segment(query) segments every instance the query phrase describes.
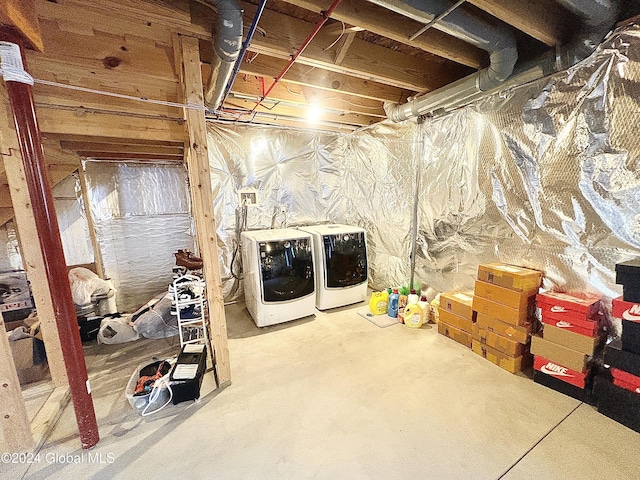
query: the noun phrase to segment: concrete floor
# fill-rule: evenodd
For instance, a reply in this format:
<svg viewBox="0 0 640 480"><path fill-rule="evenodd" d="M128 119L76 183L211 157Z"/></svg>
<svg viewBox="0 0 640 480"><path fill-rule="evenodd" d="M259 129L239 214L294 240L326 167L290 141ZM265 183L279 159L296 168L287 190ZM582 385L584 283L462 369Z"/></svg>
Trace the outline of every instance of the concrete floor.
<svg viewBox="0 0 640 480"><path fill-rule="evenodd" d="M415 330L399 324L380 329L357 314L365 305L343 308L281 325L258 329L253 324L243 304L227 306L232 384L223 390L213 390L213 374L206 374L201 400L171 406L151 417L142 418L130 407L123 393L127 382L136 365L154 355L177 353L176 340L142 340L126 345L87 346L86 350L101 441L92 451L81 451L72 406L67 406L39 452L38 460L28 465L0 465L2 478L65 479L197 478L216 479L546 479L640 479L640 435L603 416L592 407L536 384L524 375L511 375L460 345L440 335L434 325Z"/></svg>

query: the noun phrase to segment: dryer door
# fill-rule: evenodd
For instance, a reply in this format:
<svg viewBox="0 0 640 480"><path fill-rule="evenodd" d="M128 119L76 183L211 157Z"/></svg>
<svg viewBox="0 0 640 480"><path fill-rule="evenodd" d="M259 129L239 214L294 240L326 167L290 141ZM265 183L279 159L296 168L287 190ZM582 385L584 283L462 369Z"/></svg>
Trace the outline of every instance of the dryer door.
<svg viewBox="0 0 640 480"><path fill-rule="evenodd" d="M262 296L264 302L280 302L298 299L314 292L314 278L311 239L297 239L259 242L259 250L262 282Z"/></svg>
<svg viewBox="0 0 640 480"><path fill-rule="evenodd" d="M339 288L357 285L367 281L367 258L365 236L365 232L357 232L353 233L346 233L327 235L323 236L324 257L326 277L325 280L326 288Z"/></svg>

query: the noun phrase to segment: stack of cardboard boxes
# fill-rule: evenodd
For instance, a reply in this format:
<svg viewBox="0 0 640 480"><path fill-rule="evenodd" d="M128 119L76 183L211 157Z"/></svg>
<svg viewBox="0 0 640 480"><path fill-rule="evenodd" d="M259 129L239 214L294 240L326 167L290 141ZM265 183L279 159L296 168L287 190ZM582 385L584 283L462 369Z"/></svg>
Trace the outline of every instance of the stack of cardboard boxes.
<svg viewBox="0 0 640 480"><path fill-rule="evenodd" d="M472 294L468 292L453 291L441 294L438 310L438 332L447 337L470 348L472 344L471 332L474 319L472 308Z"/></svg>
<svg viewBox="0 0 640 480"><path fill-rule="evenodd" d="M538 307L540 308L543 325L542 335L537 335L532 338L531 351L535 356L534 365L534 381L584 402L592 403L592 382L593 372L591 359L600 349L607 337L601 333L602 315L599 295L580 292L570 293L546 292L537 296Z"/></svg>
<svg viewBox="0 0 640 480"><path fill-rule="evenodd" d="M509 372L514 373L522 370L531 365L531 356L529 352L529 339L535 324L535 297L540 287L542 276L541 272L516 266L499 263L479 265L477 279L475 285L472 308L476 316L476 321L472 329L472 347L473 351Z"/></svg>
<svg viewBox="0 0 640 480"><path fill-rule="evenodd" d="M623 284L623 297L613 300L613 316L622 320L622 336L605 347L604 363L610 367L611 377L601 376L596 378L594 390L598 400L598 411L618 422L640 433L640 259L616 265L617 283Z"/></svg>

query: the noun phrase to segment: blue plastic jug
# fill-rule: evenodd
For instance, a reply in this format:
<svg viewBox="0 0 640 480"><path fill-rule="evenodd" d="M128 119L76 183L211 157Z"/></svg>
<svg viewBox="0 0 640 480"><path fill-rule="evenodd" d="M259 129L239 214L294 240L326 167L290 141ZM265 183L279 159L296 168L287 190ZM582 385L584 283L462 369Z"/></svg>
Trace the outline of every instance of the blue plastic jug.
<svg viewBox="0 0 640 480"><path fill-rule="evenodd" d="M394 289L393 292L389 297L388 311L387 312L388 316L393 318L397 318L398 314L398 304L399 296L398 289Z"/></svg>

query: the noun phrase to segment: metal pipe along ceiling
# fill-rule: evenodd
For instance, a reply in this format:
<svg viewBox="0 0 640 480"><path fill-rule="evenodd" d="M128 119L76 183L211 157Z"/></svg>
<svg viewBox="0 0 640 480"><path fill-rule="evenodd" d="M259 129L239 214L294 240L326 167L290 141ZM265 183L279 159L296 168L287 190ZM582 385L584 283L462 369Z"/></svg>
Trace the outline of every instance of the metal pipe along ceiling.
<svg viewBox="0 0 640 480"><path fill-rule="evenodd" d="M474 45L488 52L490 57L490 66L461 80L402 105L386 103L384 107L388 117L394 121L399 121L432 112L438 109L447 107L451 104L471 98L479 92L486 91L496 87L511 75L518 57L516 42L510 31L501 25L492 25L461 9L452 11L432 26L436 29ZM395 0L369 0L370 2L423 23L428 23L435 17L451 8L451 3L443 0L406 0L402 2Z"/></svg>
<svg viewBox="0 0 640 480"><path fill-rule="evenodd" d="M389 119L396 122L441 110L455 108L466 104L476 99L485 92L498 88L513 72L518 57L513 36L503 28L492 28L472 16L460 10L455 10L432 27L489 51L491 63L489 67L476 73L401 105L387 102L383 105ZM556 59L556 70L567 68L591 53L615 21L618 8L618 0L557 0L568 9L578 14L589 27L576 41L564 48L560 53L563 58ZM448 2L436 1L406 0L402 2L398 0L369 0L370 2L384 7L425 24L449 6ZM545 65L541 65L540 72L550 73ZM544 58L539 62L546 63Z"/></svg>
<svg viewBox="0 0 640 480"><path fill-rule="evenodd" d="M225 88L231 76L232 71L242 46L242 31L243 25L241 8L235 0L205 0L208 5L214 7L217 11L217 35L214 31L214 57L210 76L204 91L204 104L211 110L217 109L221 104Z"/></svg>

